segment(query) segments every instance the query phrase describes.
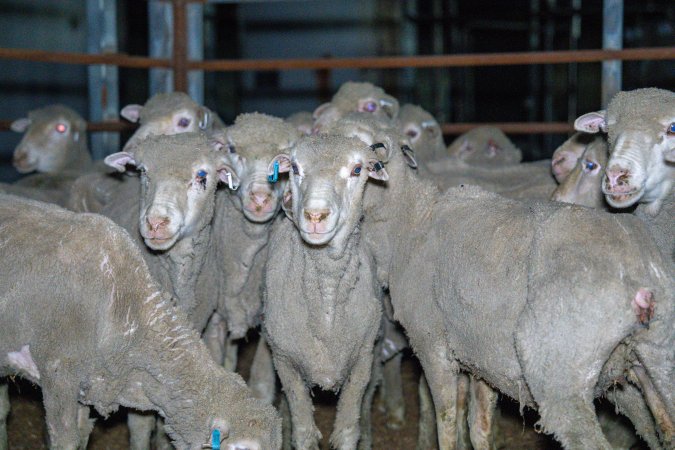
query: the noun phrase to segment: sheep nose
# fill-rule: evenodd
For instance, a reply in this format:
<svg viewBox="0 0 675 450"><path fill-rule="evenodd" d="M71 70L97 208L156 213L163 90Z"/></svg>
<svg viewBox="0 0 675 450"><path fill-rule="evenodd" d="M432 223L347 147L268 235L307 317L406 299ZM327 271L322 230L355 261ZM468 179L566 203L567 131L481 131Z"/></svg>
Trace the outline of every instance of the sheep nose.
<svg viewBox="0 0 675 450"><path fill-rule="evenodd" d="M157 231L162 228L165 228L170 222L170 218L165 216L154 216L150 217L147 217L146 221L151 231Z"/></svg>
<svg viewBox="0 0 675 450"><path fill-rule="evenodd" d="M327 219L330 214L330 210L326 209L304 209L304 218L312 223L319 223Z"/></svg>
<svg viewBox="0 0 675 450"><path fill-rule="evenodd" d="M250 194L251 200L253 204L260 207L264 206L269 202L271 197L271 193L263 191L252 191Z"/></svg>
<svg viewBox="0 0 675 450"><path fill-rule="evenodd" d="M607 178L609 187L611 188L624 186L628 184L630 176L630 174L628 170L616 167L612 167L606 171Z"/></svg>

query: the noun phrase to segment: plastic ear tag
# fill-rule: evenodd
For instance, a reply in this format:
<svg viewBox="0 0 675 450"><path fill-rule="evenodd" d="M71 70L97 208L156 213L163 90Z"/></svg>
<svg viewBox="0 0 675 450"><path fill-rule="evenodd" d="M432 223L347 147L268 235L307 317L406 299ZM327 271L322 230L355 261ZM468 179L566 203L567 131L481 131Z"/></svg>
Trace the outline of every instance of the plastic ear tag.
<svg viewBox="0 0 675 450"><path fill-rule="evenodd" d="M384 166L382 162L381 161L377 161L373 166L373 170L376 172L378 172L384 168Z"/></svg>
<svg viewBox="0 0 675 450"><path fill-rule="evenodd" d="M235 190L238 188L233 186L232 176L231 173L228 172L226 175L229 189L234 190Z"/></svg>
<svg viewBox="0 0 675 450"><path fill-rule="evenodd" d="M385 148L385 145L382 143L375 143L369 146L372 151L376 151L379 148Z"/></svg>
<svg viewBox="0 0 675 450"><path fill-rule="evenodd" d="M268 175L268 181L272 183L276 183L278 181L279 167L279 162L274 160L274 164L273 169L274 170L272 175Z"/></svg>
<svg viewBox="0 0 675 450"><path fill-rule="evenodd" d="M219 450L221 449L220 440L220 432L218 429L214 429L212 433L211 445L211 449L214 450Z"/></svg>

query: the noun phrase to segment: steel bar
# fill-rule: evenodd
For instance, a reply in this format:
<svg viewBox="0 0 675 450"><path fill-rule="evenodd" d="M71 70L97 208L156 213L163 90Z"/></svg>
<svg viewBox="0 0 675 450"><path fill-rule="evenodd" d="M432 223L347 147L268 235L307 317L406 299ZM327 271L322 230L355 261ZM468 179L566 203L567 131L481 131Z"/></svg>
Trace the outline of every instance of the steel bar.
<svg viewBox="0 0 675 450"><path fill-rule="evenodd" d="M165 1L155 0L148 1L148 37L149 55L154 58L171 58L173 43L172 10L171 4ZM171 92L173 89L173 71L166 68L154 68L149 70L149 98L159 93Z"/></svg>
<svg viewBox="0 0 675 450"><path fill-rule="evenodd" d="M29 49L0 48L0 59L22 60L27 61L66 64L93 65L97 64L114 65L121 67L144 69L156 67L165 67L170 68L171 64L170 60L137 56L132 56L121 53L101 54L93 54L70 52L57 52Z"/></svg>
<svg viewBox="0 0 675 450"><path fill-rule="evenodd" d="M554 122L550 123L540 122L513 122L489 123L467 123L447 123L440 125L444 134L461 134L473 128L481 126L493 126L499 128L506 133L519 134L556 133L564 134L573 131L573 126L565 122ZM139 125L117 120L116 122L90 122L87 126L88 131L96 132L99 131L127 131L134 130ZM0 120L0 131L9 131L12 120Z"/></svg>
<svg viewBox="0 0 675 450"><path fill-rule="evenodd" d="M117 120L119 116L118 67L114 65L90 65L88 69L89 117L92 121L102 121ZM117 30L117 0L87 0L87 49L90 54L103 54L116 53L118 49ZM118 133L97 133L91 137L91 143L92 155L95 160L102 159L106 156L119 150L120 137Z"/></svg>
<svg viewBox="0 0 675 450"><path fill-rule="evenodd" d="M608 50L617 50L623 48L623 11L624 7L623 0L603 0L603 49ZM615 94L621 90L622 80L622 62L618 60L612 60L608 61L603 61L602 66L601 101L602 107L606 107L609 101Z"/></svg>
<svg viewBox="0 0 675 450"><path fill-rule="evenodd" d="M172 63L174 86L174 91L188 92L188 78L187 29L187 3L183 0L173 0L172 4L173 8L173 48Z"/></svg>
<svg viewBox="0 0 675 450"><path fill-rule="evenodd" d="M187 57L193 61L199 61L203 60L204 54L204 9L201 3L187 4L187 36L188 40L187 45ZM204 72L193 70L188 72L188 95L199 104L204 104Z"/></svg>
<svg viewBox="0 0 675 450"><path fill-rule="evenodd" d="M187 61L188 70L223 71L269 70L332 69L357 68L386 69L416 67L460 67L512 65L579 63L589 63L610 60L668 60L675 59L675 47L651 47L617 50L588 50L541 52L490 53L480 54L411 56L357 58L305 59L267 59ZM67 64L112 64L122 67L146 69L156 67L172 68L171 60L125 55L120 53L107 55L91 55L83 53L63 52L52 52L36 50L0 48L0 59L12 59Z"/></svg>

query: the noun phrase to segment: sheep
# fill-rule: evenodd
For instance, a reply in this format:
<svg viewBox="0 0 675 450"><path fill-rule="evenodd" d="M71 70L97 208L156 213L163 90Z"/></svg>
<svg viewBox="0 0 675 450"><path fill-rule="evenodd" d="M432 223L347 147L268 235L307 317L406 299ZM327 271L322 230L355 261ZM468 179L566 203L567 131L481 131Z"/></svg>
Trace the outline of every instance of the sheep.
<svg viewBox="0 0 675 450"><path fill-rule="evenodd" d="M667 90L652 88L647 88L616 93L605 110L584 114L575 120L575 128L580 131L595 133L600 131L607 132L610 156L602 183L602 190L609 205L620 210L637 204L635 214L646 222L658 244L671 259L675 261L675 244L673 222L675 211L675 200L673 196L673 185L675 181L675 109L675 93Z"/></svg>
<svg viewBox="0 0 675 450"><path fill-rule="evenodd" d="M199 331L213 311L203 305L210 305L210 299L196 296L195 291L199 274L203 266L211 240L211 220L213 216L216 186L219 180L234 189L239 185L236 173L227 163L223 154L215 151L216 143L201 133L183 133L170 136L150 136L126 151L116 153L105 157L105 163L120 171L126 170L127 166L133 166L141 172L140 194L130 192L137 184L127 183L100 212L116 221L138 240L153 274L164 287L176 297L178 304ZM143 421L130 414L130 434L133 448L147 448L152 416Z"/></svg>
<svg viewBox="0 0 675 450"><path fill-rule="evenodd" d="M28 117L15 120L11 125L12 131L25 133L15 150L13 156L13 165L19 173L26 174L33 172L39 172L20 179L12 185L2 183L1 192L54 203L64 206L68 203L69 191L74 180L81 174L93 168L92 161L87 145L86 122L77 112L63 105L52 105L30 111Z"/></svg>
<svg viewBox="0 0 675 450"><path fill-rule="evenodd" d="M415 150L418 162L424 163L440 159L448 158L446 146L443 140L442 131L439 124L431 114L418 105L404 104L401 108L398 116L399 128L409 139L413 149Z"/></svg>
<svg viewBox="0 0 675 450"><path fill-rule="evenodd" d="M313 113L308 111L301 111L294 113L285 118L285 121L293 125L299 131L304 135L311 135L312 133L314 121Z"/></svg>
<svg viewBox="0 0 675 450"><path fill-rule="evenodd" d="M639 221L628 215L613 215L572 205L513 201L474 187L452 188L442 195L436 187L410 173L400 152L393 151L386 166L391 178L386 188L368 189L364 201L363 237L379 265L384 262L395 318L404 326L413 349L419 357L434 397L440 448L453 448L456 440L456 374L461 366L521 404L539 408L541 429L553 433L566 448L607 448L590 401L614 385L610 398L631 420L652 448L660 447L654 424L659 428L664 446L672 445L673 378L673 347L675 343L673 297L674 288L670 268ZM631 384L625 382L624 372L628 373ZM582 235L583 245L576 244Z"/></svg>
<svg viewBox="0 0 675 450"><path fill-rule="evenodd" d="M578 160L586 149L588 145L594 141L594 135L589 133L581 132L575 133L555 150L552 156L551 163L551 172L558 183L561 184L575 167Z"/></svg>
<svg viewBox="0 0 675 450"><path fill-rule="evenodd" d="M553 192L550 200L581 205L594 208L607 210L609 206L605 203L601 187L601 180L607 163L608 155L607 141L603 136L592 135L592 140L587 143L574 168L564 178Z"/></svg>
<svg viewBox="0 0 675 450"><path fill-rule="evenodd" d="M24 174L36 171L41 173L60 174L64 172L81 172L91 167L92 161L87 145L86 122L77 112L63 105L52 105L30 111L28 117L15 120L10 127L12 131L25 133L13 154L13 164L18 172Z"/></svg>
<svg viewBox="0 0 675 450"><path fill-rule="evenodd" d="M105 217L93 214L75 214L56 206L0 194L0 226L2 230L0 272L0 376L20 376L41 386L51 449L85 448L94 421L88 417L90 406L105 418L120 406L157 411L165 418L168 432L176 448L196 450L211 440L211 431L218 429L224 439L223 448L231 450L281 448L280 420L275 411L252 397L241 377L216 366L182 311L174 306L172 296L158 285L128 233ZM8 412L0 410L0 417L5 418ZM7 443L0 442L0 448L7 448Z"/></svg>
<svg viewBox="0 0 675 450"><path fill-rule="evenodd" d="M141 124L125 145L123 150L129 148L139 141L150 135L169 135L190 132L218 130L224 128L223 122L215 113L204 106L199 105L186 94L182 92L159 93L149 99L144 105L130 104L121 109L120 115L131 122Z"/></svg>
<svg viewBox="0 0 675 450"><path fill-rule="evenodd" d="M375 116L385 118L390 120L398 118L399 108L399 103L397 99L385 93L383 89L367 82L346 82L339 88L330 101L319 106L313 111L314 121L313 133L319 133L324 128L350 112L365 112L374 114Z"/></svg>
<svg viewBox="0 0 675 450"><path fill-rule="evenodd" d="M522 153L508 138L500 129L490 126L483 126L474 128L455 139L447 149L447 154L456 161L470 165L492 167L498 167L520 163L522 159Z"/></svg>
<svg viewBox="0 0 675 450"><path fill-rule="evenodd" d="M303 138L292 149L290 155L279 155L272 161L279 164L279 171L290 171L289 185L292 199L285 203L289 220L279 221L270 238L270 254L274 255L276 261L266 267L263 331L272 351L274 362L290 408L293 428L292 437L295 448L317 448L321 435L312 418L312 404L308 388L315 384L326 390L340 390L335 424L330 440L332 447L342 449L355 449L360 440L359 448L369 448L370 408L373 386L368 387L372 370L378 370L374 351L382 314L380 297L371 258L359 244L359 228L362 198L367 178L386 181L387 173L366 144L355 138L323 135ZM359 415L363 422L363 431L359 431Z"/></svg>
<svg viewBox="0 0 675 450"><path fill-rule="evenodd" d="M269 162L278 154L287 151L301 135L294 127L280 118L258 113L239 114L234 124L222 132L213 135L225 154L225 158L238 175L239 187L236 192L217 191L211 244L207 253L207 259L197 284L199 297L211 300L202 304L209 310L200 317L208 317L208 311L216 310L205 333L209 347L219 363L225 362L225 367L235 371L236 365L236 346L232 341L242 338L249 329L258 325L262 302L262 276L268 253L267 245L272 224L278 214L284 181L269 182L267 170ZM274 374L271 360L263 358L269 353L261 342L251 374L251 385L257 396L271 403L274 397ZM223 337L227 337L227 344L223 355L222 343ZM200 323L198 327L207 325Z"/></svg>

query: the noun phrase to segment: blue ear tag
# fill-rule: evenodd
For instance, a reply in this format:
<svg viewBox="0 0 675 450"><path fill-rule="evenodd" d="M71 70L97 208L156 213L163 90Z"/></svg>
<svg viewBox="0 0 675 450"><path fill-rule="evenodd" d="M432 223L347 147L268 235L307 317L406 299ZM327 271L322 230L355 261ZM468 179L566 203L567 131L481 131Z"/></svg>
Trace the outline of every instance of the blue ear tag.
<svg viewBox="0 0 675 450"><path fill-rule="evenodd" d="M268 181L272 183L276 183L278 180L279 167L279 163L280 162L276 161L274 163L274 170L273 175L268 175Z"/></svg>
<svg viewBox="0 0 675 450"><path fill-rule="evenodd" d="M211 448L213 450L219 450L221 449L220 442L220 432L218 429L214 429L212 433L212 437Z"/></svg>

